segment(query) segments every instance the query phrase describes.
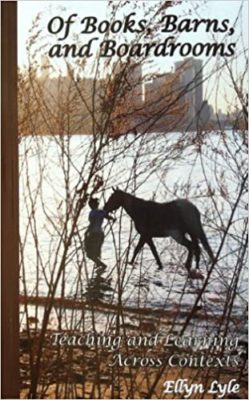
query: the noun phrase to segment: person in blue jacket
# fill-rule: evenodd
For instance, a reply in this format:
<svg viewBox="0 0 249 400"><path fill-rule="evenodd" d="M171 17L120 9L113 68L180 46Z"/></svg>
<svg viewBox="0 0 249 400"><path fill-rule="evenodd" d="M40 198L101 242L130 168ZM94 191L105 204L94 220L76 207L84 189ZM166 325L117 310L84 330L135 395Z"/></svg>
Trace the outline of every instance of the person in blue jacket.
<svg viewBox="0 0 249 400"><path fill-rule="evenodd" d="M89 216L89 225L86 232L85 237L85 241L84 241L86 253L88 258L94 261L98 267L107 268L106 264L101 261L101 250L104 239L104 233L102 227L103 222L104 218L114 221L116 219L108 215L106 211L98 208L99 204L99 200L96 198L91 198L88 204L91 209Z"/></svg>

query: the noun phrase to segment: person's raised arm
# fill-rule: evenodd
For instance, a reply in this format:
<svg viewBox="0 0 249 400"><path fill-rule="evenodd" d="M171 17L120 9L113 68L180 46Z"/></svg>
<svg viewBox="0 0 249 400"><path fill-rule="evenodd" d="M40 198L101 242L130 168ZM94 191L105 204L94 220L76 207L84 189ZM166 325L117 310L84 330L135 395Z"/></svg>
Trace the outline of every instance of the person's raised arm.
<svg viewBox="0 0 249 400"><path fill-rule="evenodd" d="M105 211L105 216L104 217L108 220L115 222L116 220L116 218L111 216L112 215L107 214L109 213Z"/></svg>

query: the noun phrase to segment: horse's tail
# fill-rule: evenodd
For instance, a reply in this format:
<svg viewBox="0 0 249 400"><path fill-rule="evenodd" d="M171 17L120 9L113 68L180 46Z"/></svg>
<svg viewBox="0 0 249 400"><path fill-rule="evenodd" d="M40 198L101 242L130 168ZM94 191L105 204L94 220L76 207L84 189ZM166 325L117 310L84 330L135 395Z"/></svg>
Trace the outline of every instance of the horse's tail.
<svg viewBox="0 0 249 400"><path fill-rule="evenodd" d="M212 250L208 242L207 238L203 229L201 225L201 229L199 237L201 242L203 246L207 252L212 262L213 262L215 258Z"/></svg>
<svg viewBox="0 0 249 400"><path fill-rule="evenodd" d="M201 218L200 213L196 206L187 200L183 199L178 199L176 202L178 208L180 209L183 220L185 224L188 229L188 232L194 236L195 238L199 238L202 244L209 256L212 261L213 262L215 258L212 250L209 244L201 223Z"/></svg>

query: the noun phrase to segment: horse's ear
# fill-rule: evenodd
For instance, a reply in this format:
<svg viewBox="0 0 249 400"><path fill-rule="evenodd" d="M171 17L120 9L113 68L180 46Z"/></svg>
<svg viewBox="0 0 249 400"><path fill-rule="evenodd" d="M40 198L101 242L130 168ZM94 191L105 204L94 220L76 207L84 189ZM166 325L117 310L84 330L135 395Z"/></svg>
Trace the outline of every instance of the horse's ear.
<svg viewBox="0 0 249 400"><path fill-rule="evenodd" d="M112 188L112 189L115 193L116 189L113 187Z"/></svg>
<svg viewBox="0 0 249 400"><path fill-rule="evenodd" d="M120 190L118 187L117 185L115 190L118 191Z"/></svg>

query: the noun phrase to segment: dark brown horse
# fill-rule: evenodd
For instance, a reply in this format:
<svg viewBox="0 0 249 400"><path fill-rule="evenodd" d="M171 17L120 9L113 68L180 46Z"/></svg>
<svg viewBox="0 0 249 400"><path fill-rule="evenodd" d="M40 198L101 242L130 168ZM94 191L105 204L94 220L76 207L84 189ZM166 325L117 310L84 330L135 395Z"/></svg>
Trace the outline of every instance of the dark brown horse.
<svg viewBox="0 0 249 400"><path fill-rule="evenodd" d="M214 255L209 245L205 234L201 224L200 214L197 208L190 202L184 199L180 199L166 203L159 203L152 201L147 201L135 197L125 192L115 188L113 193L105 205L104 209L108 212L114 211L122 206L135 223L136 229L141 236L134 252L131 263L133 263L138 253L146 242L148 244L155 258L160 269L162 269L162 264L152 239L154 237L172 237L180 244L184 246L188 249L188 255L185 266L189 271L191 268L192 258L194 253L196 260L196 268L199 267L200 254L199 241L201 242L211 259L214 260ZM187 233L191 240L185 237Z"/></svg>

